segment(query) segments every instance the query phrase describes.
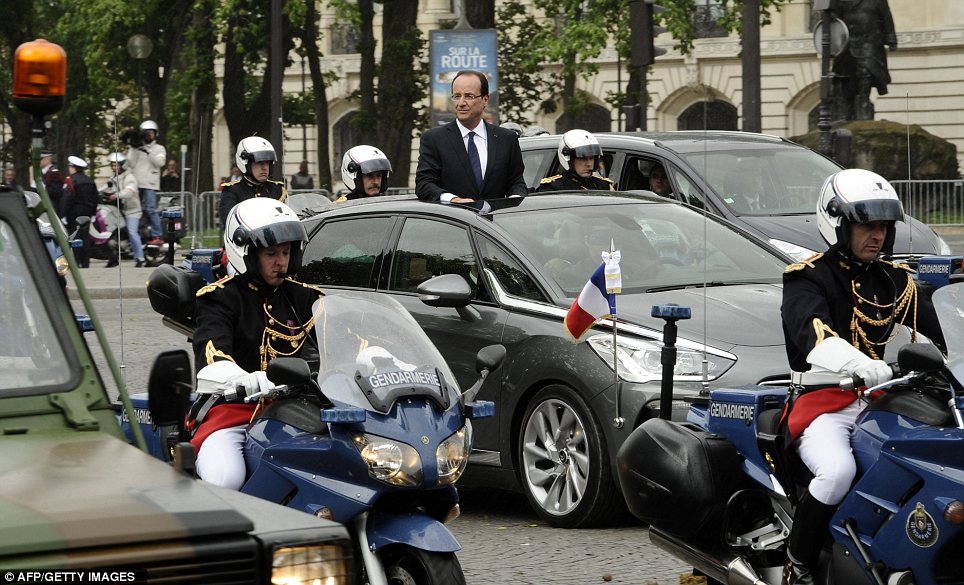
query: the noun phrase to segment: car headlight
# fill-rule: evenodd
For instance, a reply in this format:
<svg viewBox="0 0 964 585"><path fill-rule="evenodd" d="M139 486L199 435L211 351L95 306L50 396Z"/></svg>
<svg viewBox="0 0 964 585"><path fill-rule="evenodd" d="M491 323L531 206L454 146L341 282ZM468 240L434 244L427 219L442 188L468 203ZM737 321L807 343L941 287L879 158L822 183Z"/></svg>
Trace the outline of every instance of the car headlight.
<svg viewBox="0 0 964 585"><path fill-rule="evenodd" d="M442 485L455 483L464 471L468 462L468 458L472 442L472 430L470 421L466 421L466 425L442 442L437 449L436 455L438 474L438 482Z"/></svg>
<svg viewBox="0 0 964 585"><path fill-rule="evenodd" d="M662 346L653 341L633 338L618 337L616 354L619 378L629 382L643 383L661 379L662 366L660 362ZM702 381L702 362L704 358L703 352L677 346L677 358L674 374L674 381ZM611 368L613 361L613 335L599 334L586 339L590 346ZM708 379L713 380L727 371L736 361L712 354L706 353Z"/></svg>
<svg viewBox="0 0 964 585"><path fill-rule="evenodd" d="M769 243L776 247L789 256L795 261L800 262L804 261L815 255L816 251L781 240L770 238Z"/></svg>
<svg viewBox="0 0 964 585"><path fill-rule="evenodd" d="M418 486L422 481L423 476L421 460L416 450L408 444L398 441L365 433L356 433L352 435L354 444L359 451L369 470L369 474L375 479L394 485L403 486Z"/></svg>
<svg viewBox="0 0 964 585"><path fill-rule="evenodd" d="M330 544L308 545L279 547L273 550L271 585L347 585L349 581L348 553L341 546Z"/></svg>
<svg viewBox="0 0 964 585"><path fill-rule="evenodd" d="M952 255L951 249L945 240L940 236L935 233L937 240L938 255Z"/></svg>

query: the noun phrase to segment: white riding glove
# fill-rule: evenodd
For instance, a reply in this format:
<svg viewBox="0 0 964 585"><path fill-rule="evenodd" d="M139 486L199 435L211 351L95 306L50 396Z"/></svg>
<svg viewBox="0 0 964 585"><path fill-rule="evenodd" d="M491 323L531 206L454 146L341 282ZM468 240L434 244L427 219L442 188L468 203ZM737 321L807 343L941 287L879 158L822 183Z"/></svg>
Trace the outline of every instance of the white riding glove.
<svg viewBox="0 0 964 585"><path fill-rule="evenodd" d="M197 377L197 394L223 394L227 400L233 401L261 392L269 392L275 388L274 384L267 379L265 372L259 371L248 373L232 361L223 360L207 365L199 371ZM237 386L244 386L243 392Z"/></svg>
<svg viewBox="0 0 964 585"><path fill-rule="evenodd" d="M244 397L251 396L261 393L266 394L275 389L276 385L267 379L265 371L256 371L229 380L233 387L226 389L224 395L227 400L243 399Z"/></svg>
<svg viewBox="0 0 964 585"><path fill-rule="evenodd" d="M864 354L852 345L839 337L828 337L812 349L807 357L807 361L814 366L833 372L838 372L861 378L868 387L874 386L891 380L893 376L893 371L887 363L881 360L875 360Z"/></svg>

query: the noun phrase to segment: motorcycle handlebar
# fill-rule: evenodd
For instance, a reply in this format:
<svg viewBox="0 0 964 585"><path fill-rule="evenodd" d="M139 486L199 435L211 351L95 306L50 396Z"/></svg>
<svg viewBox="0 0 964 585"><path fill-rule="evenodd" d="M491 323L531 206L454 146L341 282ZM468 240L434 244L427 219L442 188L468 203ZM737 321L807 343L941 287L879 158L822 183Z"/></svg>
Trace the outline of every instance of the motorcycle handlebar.
<svg viewBox="0 0 964 585"><path fill-rule="evenodd" d="M867 385L863 379L855 375L850 377L842 379L840 383L841 388L848 389L860 388ZM868 391L872 391L887 385L901 377L903 373L897 363L891 363L890 366L892 373L891 379L885 382L868 389Z"/></svg>
<svg viewBox="0 0 964 585"><path fill-rule="evenodd" d="M280 385L268 390L262 390L246 396L244 398L244 402L247 403L255 402L261 398L271 398L275 396L287 393L290 387L286 385ZM243 392L243 386L241 388Z"/></svg>

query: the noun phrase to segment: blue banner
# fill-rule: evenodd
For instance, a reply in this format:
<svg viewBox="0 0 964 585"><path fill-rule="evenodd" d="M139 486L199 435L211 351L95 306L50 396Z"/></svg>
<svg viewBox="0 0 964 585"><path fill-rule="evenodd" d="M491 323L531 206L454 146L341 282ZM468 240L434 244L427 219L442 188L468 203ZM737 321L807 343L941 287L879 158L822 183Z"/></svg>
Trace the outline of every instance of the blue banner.
<svg viewBox="0 0 964 585"><path fill-rule="evenodd" d="M431 77L430 104L433 126L441 125L451 121L455 118L451 102L451 83L458 71L468 69L480 71L488 77L490 98L483 117L491 123L498 125L498 87L496 30L435 30L430 32Z"/></svg>

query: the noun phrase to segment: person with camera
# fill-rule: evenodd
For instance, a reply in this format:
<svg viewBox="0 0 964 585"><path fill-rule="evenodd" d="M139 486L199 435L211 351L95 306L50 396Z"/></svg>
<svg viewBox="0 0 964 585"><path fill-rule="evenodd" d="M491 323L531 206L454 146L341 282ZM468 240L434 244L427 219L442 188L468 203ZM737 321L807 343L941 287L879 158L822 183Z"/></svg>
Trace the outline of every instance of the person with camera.
<svg viewBox="0 0 964 585"><path fill-rule="evenodd" d="M133 173L138 185L143 211L147 216L150 224L151 237L145 244L159 246L163 244L160 218L157 212L157 192L160 186L160 170L165 164L167 160L165 147L157 143L158 129L157 123L151 120L146 120L140 124L138 130L130 129L123 134L122 138L129 148L126 156L128 169Z"/></svg>
<svg viewBox="0 0 964 585"><path fill-rule="evenodd" d="M127 160L125 154L118 152L109 154L109 160L112 176L104 192L108 201L113 204L119 204L120 210L125 219L128 237L133 255L136 262L135 267L144 267L146 263L142 243L138 232L142 212L137 181L133 174L127 166ZM108 262L107 267L117 266L118 262L118 253L116 249Z"/></svg>
<svg viewBox="0 0 964 585"><path fill-rule="evenodd" d="M257 197L268 197L283 202L288 198L283 182L269 179L273 165L278 160L275 151L270 142L260 136L251 136L241 140L238 145L235 158L236 164L242 174L240 179L222 184L219 202L219 215L221 227L226 224L228 213L235 205L243 201Z"/></svg>

